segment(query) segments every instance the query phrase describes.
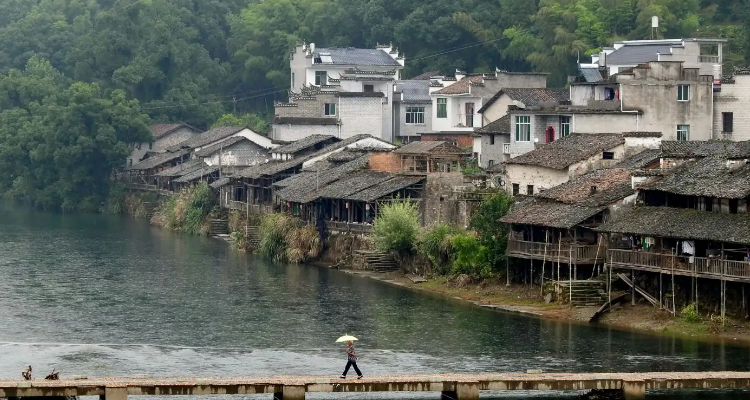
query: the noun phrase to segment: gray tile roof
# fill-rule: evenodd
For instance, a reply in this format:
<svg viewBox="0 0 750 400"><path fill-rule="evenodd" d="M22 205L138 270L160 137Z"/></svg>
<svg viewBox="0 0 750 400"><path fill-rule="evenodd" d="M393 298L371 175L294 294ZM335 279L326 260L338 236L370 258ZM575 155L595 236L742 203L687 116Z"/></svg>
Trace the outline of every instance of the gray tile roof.
<svg viewBox="0 0 750 400"><path fill-rule="evenodd" d="M157 138L178 129L184 125L182 124L155 124L150 126L153 136Z"/></svg>
<svg viewBox="0 0 750 400"><path fill-rule="evenodd" d="M483 127L476 130L477 133L482 134L511 134L511 118L508 113L499 119L494 121Z"/></svg>
<svg viewBox="0 0 750 400"><path fill-rule="evenodd" d="M642 186L642 189L659 191L688 196L700 196L730 199L742 199L750 196L750 166L744 161L736 161L737 165L731 168L727 166L728 160L718 157L707 157L681 166L676 168L662 179Z"/></svg>
<svg viewBox="0 0 750 400"><path fill-rule="evenodd" d="M392 57L384 51L379 49L340 48L318 48L315 52L315 57L320 57L321 54L327 53L331 55L332 64L366 66L387 66L400 67L400 64ZM326 65L324 64L316 64L319 65Z"/></svg>
<svg viewBox="0 0 750 400"><path fill-rule="evenodd" d="M344 200L371 202L400 190L414 185L426 179L425 177L419 176L392 176L391 179L381 182L371 187L345 197Z"/></svg>
<svg viewBox="0 0 750 400"><path fill-rule="evenodd" d="M649 165L660 160L660 156L661 150L657 149L645 149L645 150L630 156L624 159L620 162L615 165L614 168L639 169L644 168Z"/></svg>
<svg viewBox="0 0 750 400"><path fill-rule="evenodd" d="M506 164L510 164L533 165L556 169L564 169L575 163L585 160L597 154L624 144L625 140L621 134L604 133L598 134L589 134L573 133L568 136L555 141L551 143L542 145L537 149L506 161Z"/></svg>
<svg viewBox="0 0 750 400"><path fill-rule="evenodd" d="M420 74L410 79L413 80L425 80L429 81L431 77L438 76L442 75L440 71L429 71Z"/></svg>
<svg viewBox="0 0 750 400"><path fill-rule="evenodd" d="M581 77L586 81L590 83L597 82L604 80L604 78L599 68L581 68L579 69Z"/></svg>
<svg viewBox="0 0 750 400"><path fill-rule="evenodd" d="M431 103L431 98L429 92L429 80L405 80L401 81L398 81L396 85L396 91L403 93L402 101L406 103L412 102L413 103L422 102L427 103Z"/></svg>
<svg viewBox="0 0 750 400"><path fill-rule="evenodd" d="M217 189L230 183L230 181L231 181L229 177L224 177L211 183L209 186L215 189Z"/></svg>
<svg viewBox="0 0 750 400"><path fill-rule="evenodd" d="M177 177L182 176L191 172L205 165L203 161L199 159L192 159L185 162L160 172L155 175L165 177Z"/></svg>
<svg viewBox="0 0 750 400"><path fill-rule="evenodd" d="M741 141L741 142L725 140L711 140L707 141L662 141L661 146L661 154L663 158L684 158L705 157L713 155L729 158L750 158L750 141Z"/></svg>
<svg viewBox="0 0 750 400"><path fill-rule="evenodd" d="M544 102L557 102L570 100L569 89L532 88L506 88L501 91L508 95L511 99L523 102L527 106L534 106Z"/></svg>
<svg viewBox="0 0 750 400"><path fill-rule="evenodd" d="M235 126L226 126L222 127L218 127L205 132L197 136L167 148L167 151L171 152L187 148L192 149L205 146L233 135L247 128L244 127Z"/></svg>
<svg viewBox="0 0 750 400"><path fill-rule="evenodd" d="M327 185L338 180L346 177L357 171L367 168L369 157L363 154L360 158L333 168L327 171L318 173L314 172L305 172L293 176L277 183L276 186L284 188L276 192L277 195L281 200L299 203L307 203L315 200L319 197L318 192Z"/></svg>
<svg viewBox="0 0 750 400"><path fill-rule="evenodd" d="M275 124L305 125L338 125L339 123L338 119L334 117L276 117L273 122Z"/></svg>
<svg viewBox="0 0 750 400"><path fill-rule="evenodd" d="M538 199L534 199L536 198L514 204L510 212L500 219L501 223L531 225L565 229L569 229L594 216L605 209L607 207L594 207L582 206Z"/></svg>
<svg viewBox="0 0 750 400"><path fill-rule="evenodd" d="M227 149L231 146L243 141L252 142L248 139L242 136L232 137L228 139L212 145L204 147L200 150L195 153L197 157L207 157L214 153L223 149Z"/></svg>
<svg viewBox="0 0 750 400"><path fill-rule="evenodd" d="M320 198L343 199L354 194L391 179L395 175L387 172L365 170L357 173L349 175L320 189L316 195Z"/></svg>
<svg viewBox="0 0 750 400"><path fill-rule="evenodd" d="M272 150L272 153L287 154L294 154L308 149L320 143L334 139L336 138L331 135L324 135L314 134L308 136L304 138L282 146L276 148Z"/></svg>
<svg viewBox="0 0 750 400"><path fill-rule="evenodd" d="M205 164L204 166L193 171L174 180L174 182L179 183L185 183L200 179L206 176L210 175L219 171L219 166L212 167Z"/></svg>
<svg viewBox="0 0 750 400"><path fill-rule="evenodd" d="M445 141L416 141L405 145L393 151L396 153L403 154L453 154L457 155L468 154L466 151ZM473 133L471 132L462 132L458 134L470 135ZM448 135L451 133L442 132L435 134Z"/></svg>
<svg viewBox="0 0 750 400"><path fill-rule="evenodd" d="M690 209L680 209L665 207L634 207L610 221L603 224L596 228L597 231L615 233L628 234L680 239L704 240L740 244L750 244L750 214L746 213L738 214L732 214L702 211Z"/></svg>
<svg viewBox="0 0 750 400"><path fill-rule="evenodd" d="M125 169L129 170L146 170L151 169L185 156L191 153L189 149L179 151L164 153L159 153L152 156Z"/></svg>
<svg viewBox="0 0 750 400"><path fill-rule="evenodd" d="M671 54L672 44L644 44L634 45L625 45L606 56L606 65L633 65L642 64L658 60L658 54Z"/></svg>
<svg viewBox="0 0 750 400"><path fill-rule="evenodd" d="M618 168L616 169L600 169L575 178L565 183L540 192L535 196L568 204L595 207L608 206L634 194L635 190L632 187L630 170Z"/></svg>

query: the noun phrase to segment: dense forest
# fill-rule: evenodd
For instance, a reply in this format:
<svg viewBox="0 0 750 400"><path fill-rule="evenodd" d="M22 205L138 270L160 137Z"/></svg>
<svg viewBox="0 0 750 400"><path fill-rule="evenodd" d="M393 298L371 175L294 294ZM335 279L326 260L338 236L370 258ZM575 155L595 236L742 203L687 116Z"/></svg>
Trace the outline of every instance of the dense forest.
<svg viewBox="0 0 750 400"><path fill-rule="evenodd" d="M106 196L109 171L123 162L129 144L149 136L146 126L152 121L182 121L204 129L219 121L238 121L260 127L273 111L273 101L285 99L289 83L288 54L294 43L305 41L328 47L372 47L379 43L393 43L406 57L406 78L427 71L491 71L496 67L509 70L551 72L551 85L564 85L566 76L574 72L577 61L618 39L649 38L651 16L660 17L659 38L700 37L722 37L730 40L726 55L728 66L745 64L750 58L750 0L261 0L1 0L0 9L0 192L50 208L93 209Z"/></svg>

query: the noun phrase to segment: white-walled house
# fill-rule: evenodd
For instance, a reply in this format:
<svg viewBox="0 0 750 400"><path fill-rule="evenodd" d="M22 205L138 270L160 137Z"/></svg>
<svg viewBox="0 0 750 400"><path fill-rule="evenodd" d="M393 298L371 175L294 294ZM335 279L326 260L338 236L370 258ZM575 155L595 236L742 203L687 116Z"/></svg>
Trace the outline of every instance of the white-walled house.
<svg viewBox="0 0 750 400"><path fill-rule="evenodd" d="M154 140L152 143L141 143L135 144L133 149L126 162L128 168L143 160L147 153L152 152L163 152L169 147L197 136L201 134L200 130L186 124L155 124L150 127Z"/></svg>

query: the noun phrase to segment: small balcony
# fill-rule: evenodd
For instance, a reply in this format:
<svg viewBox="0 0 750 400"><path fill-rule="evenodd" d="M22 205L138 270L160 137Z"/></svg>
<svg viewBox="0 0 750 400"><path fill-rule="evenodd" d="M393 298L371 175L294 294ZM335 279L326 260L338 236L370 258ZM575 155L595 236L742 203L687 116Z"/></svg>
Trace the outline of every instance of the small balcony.
<svg viewBox="0 0 750 400"><path fill-rule="evenodd" d="M701 63L705 63L720 64L720 57L718 56L704 55L700 55L699 58L699 62Z"/></svg>
<svg viewBox="0 0 750 400"><path fill-rule="evenodd" d="M750 262L744 261L723 260L715 257L702 257L684 256L651 252L639 250L624 250L612 249L608 251L610 265L615 268L623 268L665 273L713 279L722 279L736 281L750 281Z"/></svg>
<svg viewBox="0 0 750 400"><path fill-rule="evenodd" d="M547 260L553 262L569 263L586 264L593 264L604 262L606 251L606 246L590 245L566 244L534 242L520 240L510 238L508 244L508 252L509 256L517 258L530 259Z"/></svg>

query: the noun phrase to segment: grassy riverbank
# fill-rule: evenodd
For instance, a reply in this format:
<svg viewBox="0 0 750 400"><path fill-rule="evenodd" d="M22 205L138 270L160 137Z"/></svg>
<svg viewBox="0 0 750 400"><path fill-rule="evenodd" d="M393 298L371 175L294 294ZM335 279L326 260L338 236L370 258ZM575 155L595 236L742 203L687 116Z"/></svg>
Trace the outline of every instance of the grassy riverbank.
<svg viewBox="0 0 750 400"><path fill-rule="evenodd" d="M415 284L402 273L381 274L364 271L342 270L344 272L385 282L409 289L466 302L479 306L496 309L500 311L583 324L587 324L597 307L572 307L562 304L544 302L538 286L532 287L521 284L506 285L504 280L485 280L478 284L472 283L458 287L454 281L446 277L431 279L424 283ZM673 316L671 312L653 307L649 304L626 302L615 306L612 311L601 318L597 325L623 330L688 338L709 341L727 341L750 346L750 322L726 318L724 328L717 319L704 318L699 321L689 321L679 316Z"/></svg>

